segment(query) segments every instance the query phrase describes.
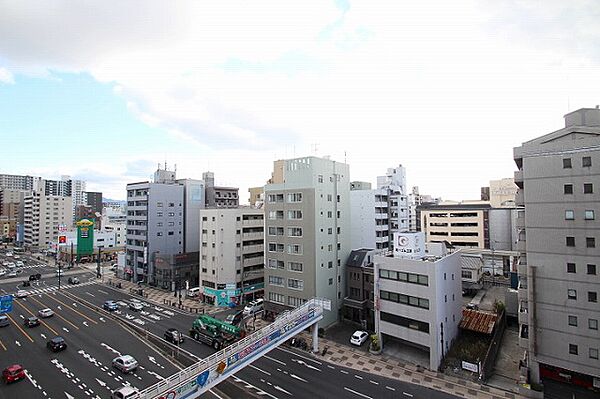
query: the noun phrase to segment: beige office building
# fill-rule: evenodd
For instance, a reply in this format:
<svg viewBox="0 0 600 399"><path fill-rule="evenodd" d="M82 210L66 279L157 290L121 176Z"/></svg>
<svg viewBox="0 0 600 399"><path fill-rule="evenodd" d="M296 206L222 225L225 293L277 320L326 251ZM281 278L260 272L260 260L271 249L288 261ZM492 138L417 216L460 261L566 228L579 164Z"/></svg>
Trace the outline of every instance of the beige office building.
<svg viewBox="0 0 600 399"><path fill-rule="evenodd" d="M486 202L478 203L465 203L430 205L424 205L420 206L421 228L425 235L426 242L441 242L446 241L457 247L471 247L484 248L489 247L489 234L488 225L490 204Z"/></svg>
<svg viewBox="0 0 600 399"><path fill-rule="evenodd" d="M59 231L67 228L73 225L72 197L56 196L43 195L43 188L40 188L24 198L24 245L33 248L48 249L52 242L58 242Z"/></svg>

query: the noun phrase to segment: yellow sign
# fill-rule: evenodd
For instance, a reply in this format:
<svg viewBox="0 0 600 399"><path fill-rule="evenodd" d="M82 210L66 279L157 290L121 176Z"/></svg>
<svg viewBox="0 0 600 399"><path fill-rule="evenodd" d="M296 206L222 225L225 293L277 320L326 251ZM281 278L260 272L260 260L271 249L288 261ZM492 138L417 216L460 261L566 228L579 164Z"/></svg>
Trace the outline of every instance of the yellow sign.
<svg viewBox="0 0 600 399"><path fill-rule="evenodd" d="M93 225L94 223L91 221L87 219L83 219L79 221L75 224L79 227L88 227Z"/></svg>

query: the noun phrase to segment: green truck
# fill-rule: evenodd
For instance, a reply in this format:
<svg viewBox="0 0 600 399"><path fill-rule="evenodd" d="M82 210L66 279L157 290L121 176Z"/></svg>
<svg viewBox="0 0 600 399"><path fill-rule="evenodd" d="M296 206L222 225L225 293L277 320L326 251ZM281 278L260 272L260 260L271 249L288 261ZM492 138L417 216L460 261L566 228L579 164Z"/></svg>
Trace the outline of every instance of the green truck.
<svg viewBox="0 0 600 399"><path fill-rule="evenodd" d="M190 337L198 341L213 347L215 350L219 350L224 347L230 344L236 340L244 336L244 331L240 328L222 321L206 315L200 316L194 321L190 330Z"/></svg>

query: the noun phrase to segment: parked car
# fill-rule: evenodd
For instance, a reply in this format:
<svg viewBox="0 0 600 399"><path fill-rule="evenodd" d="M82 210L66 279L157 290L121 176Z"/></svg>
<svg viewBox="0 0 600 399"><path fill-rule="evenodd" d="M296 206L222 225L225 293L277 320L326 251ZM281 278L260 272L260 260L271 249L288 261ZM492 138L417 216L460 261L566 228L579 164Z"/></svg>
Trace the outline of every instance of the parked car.
<svg viewBox="0 0 600 399"><path fill-rule="evenodd" d="M55 314L54 313L51 309L47 308L46 308L38 311L38 316L42 318L46 318L51 317Z"/></svg>
<svg viewBox="0 0 600 399"><path fill-rule="evenodd" d="M263 310L264 298L260 298L253 301L252 301L246 305L243 311L243 314L247 315L256 313Z"/></svg>
<svg viewBox="0 0 600 399"><path fill-rule="evenodd" d="M136 396L139 392L137 389L130 386L125 386L118 389L117 389L111 393L111 399L130 399L136 397Z"/></svg>
<svg viewBox="0 0 600 399"><path fill-rule="evenodd" d="M356 331L355 331L350 340L350 343L354 345L360 346L366 341L368 337L368 333L366 331L358 330Z"/></svg>
<svg viewBox="0 0 600 399"><path fill-rule="evenodd" d="M11 271L5 276L10 277L17 277L17 272L13 270L14 271Z"/></svg>
<svg viewBox="0 0 600 399"><path fill-rule="evenodd" d="M53 338L47 342L47 348L53 352L58 352L66 349L67 345L63 337L58 336L54 338Z"/></svg>
<svg viewBox="0 0 600 399"><path fill-rule="evenodd" d="M4 314L0 314L0 327L4 327L9 325L9 321L8 317Z"/></svg>
<svg viewBox="0 0 600 399"><path fill-rule="evenodd" d="M70 284L71 284L75 285L80 283L79 279L76 277L69 277L68 282Z"/></svg>
<svg viewBox="0 0 600 399"><path fill-rule="evenodd" d="M186 295L189 298L193 298L197 297L200 293L201 288L199 287L194 287L187 290Z"/></svg>
<svg viewBox="0 0 600 399"><path fill-rule="evenodd" d="M128 373L133 372L138 368L138 362L130 355L122 355L112 360L112 366L118 369L124 373Z"/></svg>
<svg viewBox="0 0 600 399"><path fill-rule="evenodd" d="M17 364L12 365L7 367L3 370L2 375L4 382L7 384L26 378L25 374L24 369L21 365Z"/></svg>
<svg viewBox="0 0 600 399"><path fill-rule="evenodd" d="M117 303L115 301L109 300L110 301L105 301L103 305L103 308L108 311L114 311L119 309L119 307Z"/></svg>
<svg viewBox="0 0 600 399"><path fill-rule="evenodd" d="M37 317L33 316L34 317L30 317L25 320L25 326L30 327L35 327L40 325L40 321Z"/></svg>
<svg viewBox="0 0 600 399"><path fill-rule="evenodd" d="M177 345L184 342L184 338L183 334L176 329L174 328L169 328L164 334L164 338L165 340L174 344Z"/></svg>
<svg viewBox="0 0 600 399"><path fill-rule="evenodd" d="M15 297L20 298L24 298L28 296L28 292L24 290L18 290L15 295Z"/></svg>
<svg viewBox="0 0 600 399"><path fill-rule="evenodd" d="M17 261L16 264L17 267L23 267L24 265L23 261Z"/></svg>
<svg viewBox="0 0 600 399"><path fill-rule="evenodd" d="M133 302L129 303L129 309L135 311L140 311L144 309L144 308L142 304L138 302Z"/></svg>

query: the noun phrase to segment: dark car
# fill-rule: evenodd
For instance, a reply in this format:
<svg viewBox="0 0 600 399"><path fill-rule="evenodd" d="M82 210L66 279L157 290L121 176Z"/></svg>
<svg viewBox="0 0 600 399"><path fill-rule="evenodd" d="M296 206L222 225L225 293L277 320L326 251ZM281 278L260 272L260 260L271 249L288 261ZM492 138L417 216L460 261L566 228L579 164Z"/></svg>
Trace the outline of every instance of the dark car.
<svg viewBox="0 0 600 399"><path fill-rule="evenodd" d="M119 307L117 303L115 301L109 300L110 301L105 301L104 305L103 303L103 308L108 311L114 311L119 309Z"/></svg>
<svg viewBox="0 0 600 399"><path fill-rule="evenodd" d="M30 317L25 320L25 326L30 327L40 326L40 321L37 317L33 316L35 317Z"/></svg>
<svg viewBox="0 0 600 399"><path fill-rule="evenodd" d="M40 280L41 278L41 274L37 273L39 274L33 274L29 276L29 281L31 281Z"/></svg>
<svg viewBox="0 0 600 399"><path fill-rule="evenodd" d="M237 326L242 321L244 314L243 315L243 310L241 310L237 312L232 314L229 314L225 320L226 323L231 324Z"/></svg>
<svg viewBox="0 0 600 399"><path fill-rule="evenodd" d="M184 342L184 338L183 334L174 328L169 328L164 334L164 339L167 341L172 343L176 345Z"/></svg>
<svg viewBox="0 0 600 399"><path fill-rule="evenodd" d="M54 338L53 338L47 342L47 348L53 352L58 352L66 349L67 345L63 337L59 336L58 336Z"/></svg>
<svg viewBox="0 0 600 399"><path fill-rule="evenodd" d="M31 285L30 281L23 281L22 286L25 287L29 287Z"/></svg>
<svg viewBox="0 0 600 399"><path fill-rule="evenodd" d="M12 364L14 365L9 366L3 370L2 375L3 380L6 384L20 380L26 378L25 374L24 369L21 365L17 364Z"/></svg>
<svg viewBox="0 0 600 399"><path fill-rule="evenodd" d="M72 285L78 284L80 283L79 279L76 277L69 277L68 282L70 284L74 284Z"/></svg>

